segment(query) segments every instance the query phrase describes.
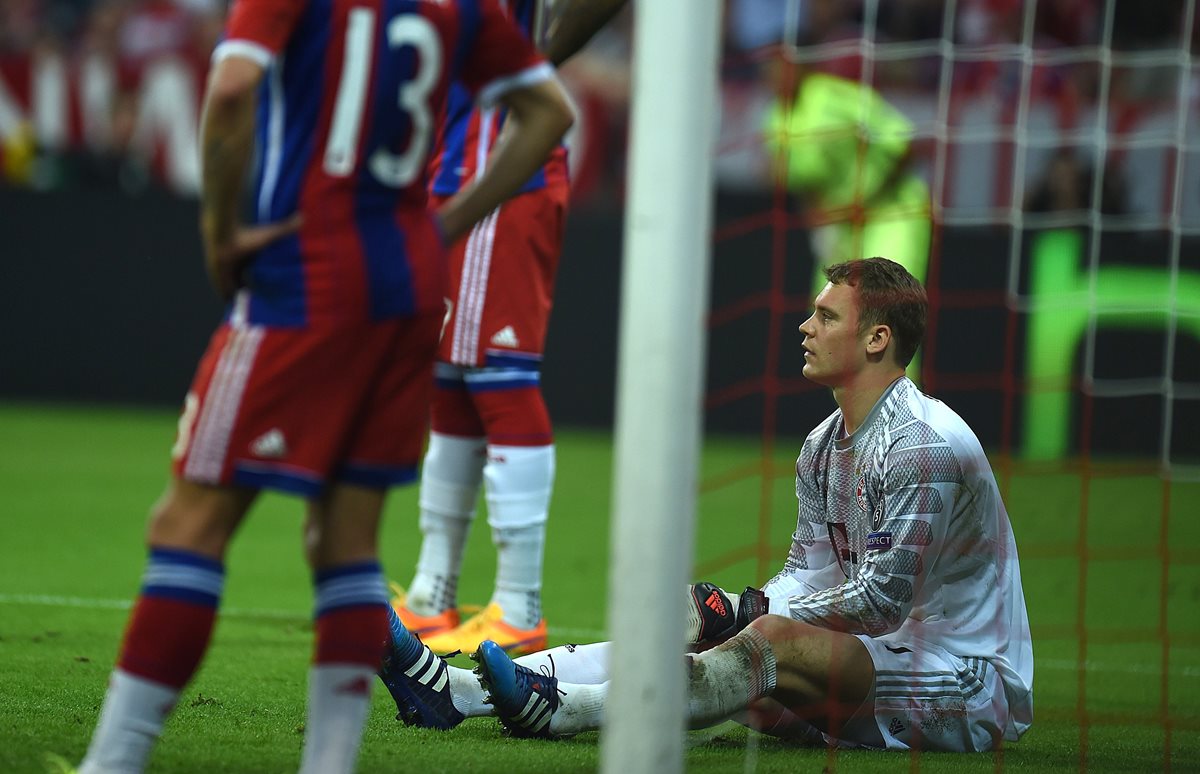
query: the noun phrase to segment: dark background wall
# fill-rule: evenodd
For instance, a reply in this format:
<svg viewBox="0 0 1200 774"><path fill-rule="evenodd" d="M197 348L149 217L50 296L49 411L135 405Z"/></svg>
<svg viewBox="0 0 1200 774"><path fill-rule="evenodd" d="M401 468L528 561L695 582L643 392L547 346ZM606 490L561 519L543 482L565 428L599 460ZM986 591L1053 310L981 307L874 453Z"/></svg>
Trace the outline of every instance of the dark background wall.
<svg viewBox="0 0 1200 774"><path fill-rule="evenodd" d="M196 203L152 192L133 199L108 192L68 191L42 194L0 189L0 221L5 235L0 252L0 398L177 406L222 308L206 283L196 232ZM801 436L832 409L831 397L802 380L796 327L806 316L811 257L804 232L786 232L778 263L773 258L773 233L765 227L715 242L711 301L716 323L710 329L707 428L722 432L759 434L767 421L780 435ZM925 387L964 414L988 446L1020 443L1023 314L1011 314L1004 305L1011 235L1008 229L947 229L942 232L937 274L932 356L924 363ZM546 357L543 383L553 416L559 425L608 426L612 421L622 236L621 211L591 208L571 215ZM1156 455L1163 425L1163 399L1150 396L1094 400L1090 419L1093 452ZM1101 377L1158 374L1163 372L1163 334L1105 329L1097 338ZM1169 234L1106 234L1101 262L1167 267ZM770 197L722 194L717 201L717 229L771 209ZM1183 335L1178 338L1175 379L1200 384L1200 345ZM1175 401L1176 428L1197 427L1196 401ZM1176 455L1200 456L1196 433L1176 432ZM1183 267L1200 268L1200 245L1185 241ZM1079 428L1084 401L1073 400L1073 427ZM1081 374L1081 347L1062 355L1074 359ZM745 302L746 312L728 317L728 308ZM773 333L776 366L769 369ZM1005 364L1013 371L1006 389Z"/></svg>

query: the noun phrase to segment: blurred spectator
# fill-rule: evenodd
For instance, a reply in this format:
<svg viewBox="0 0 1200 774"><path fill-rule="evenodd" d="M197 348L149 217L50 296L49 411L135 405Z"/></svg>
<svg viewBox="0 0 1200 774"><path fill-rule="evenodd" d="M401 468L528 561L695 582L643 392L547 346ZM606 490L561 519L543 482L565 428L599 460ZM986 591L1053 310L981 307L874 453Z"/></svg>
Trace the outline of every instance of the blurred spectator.
<svg viewBox="0 0 1200 774"><path fill-rule="evenodd" d="M41 4L39 0L0 0L0 55L29 51L38 35L41 22Z"/></svg>
<svg viewBox="0 0 1200 774"><path fill-rule="evenodd" d="M1020 0L962 0L958 6L956 15L958 38L960 42L973 45L986 45L1016 42L1021 39L1022 29L1021 4Z"/></svg>
<svg viewBox="0 0 1200 774"><path fill-rule="evenodd" d="M136 195L146 190L153 181L145 153L134 147L138 115L138 96L136 92L125 89L117 92L113 99L109 137L106 144L99 147L81 149L69 155L71 181L82 187L99 189L115 188L128 195Z"/></svg>
<svg viewBox="0 0 1200 774"><path fill-rule="evenodd" d="M0 104L0 163L8 180L28 185L116 183L126 190L136 190L153 156L155 170L162 175L167 159L182 159L191 137L177 126L192 121L184 94L202 83L209 55L222 28L227 0L0 0L0 91L11 101ZM726 0L723 73L727 113L724 126L742 129L725 137L730 146L758 148L759 113L770 96L763 70L766 53L791 33L807 43L800 52L824 73L856 81L863 75L863 33L867 12L874 12L877 43L940 39L949 0ZM629 8L562 71L581 109L572 156L577 192L619 202L631 84L632 14ZM1042 51L1098 43L1110 0L1001 0L957 0L952 8L955 42L975 46L1005 46L1022 41L1026 9L1036 7L1034 42ZM1036 106L1051 106L1058 126L1064 129L1086 122L1099 91L1099 57L1092 61L1034 67L1031 93ZM1178 47L1185 0L1113 0L1112 46L1118 50L1162 50ZM953 67L954 106L986 96L1002 106L1015 105L1025 72L1017 51L1001 47L996 58L960 58ZM1130 119L1174 101L1179 83L1176 64L1131 66L1118 61L1111 70L1110 114ZM941 82L942 59L937 56L875 60L870 86L891 96L907 111L929 104ZM1039 202L1061 200L1067 187L1059 158L1056 173L1045 180ZM145 72L162 73L165 60L182 63L169 78L155 80L154 98L147 100ZM68 167L52 165L65 131L71 156ZM765 159L759 154L738 163L758 171ZM192 173L176 162L173 186ZM36 63L60 57L40 76ZM65 72L66 86L54 82L58 70ZM758 181L762 174L753 170L744 178Z"/></svg>
<svg viewBox="0 0 1200 774"><path fill-rule="evenodd" d="M782 12L780 0L728 0L727 11L727 42L731 48L741 51L748 51L770 45L776 45L783 41L787 24L786 13ZM798 21L802 27L806 25L808 9L811 0L799 0L796 4Z"/></svg>
<svg viewBox="0 0 1200 774"><path fill-rule="evenodd" d="M1037 213L1087 211L1091 208L1093 192L1093 175L1091 167L1081 159L1081 150L1065 147L1057 150L1046 167L1042 176L1028 194L1025 205L1027 211ZM1106 166L1102 185L1100 207L1102 214L1123 214L1126 210L1126 188L1120 168L1111 164Z"/></svg>
<svg viewBox="0 0 1200 774"><path fill-rule="evenodd" d="M881 36L894 40L934 40L942 38L942 24L945 11L945 0L895 0L880 4L880 22Z"/></svg>
<svg viewBox="0 0 1200 774"><path fill-rule="evenodd" d="M126 0L97 0L83 26L80 38L79 52L89 55L100 55L116 59L120 52L120 44L127 8Z"/></svg>
<svg viewBox="0 0 1200 774"><path fill-rule="evenodd" d="M930 236L930 197L927 185L912 169L912 122L873 89L861 83L817 71L810 65L780 59L773 71L775 97L767 111L763 135L777 182L800 195L808 209L814 253L823 266L864 256L885 255L905 266L915 277L925 278ZM825 283L818 265L813 275L816 289Z"/></svg>
<svg viewBox="0 0 1200 774"><path fill-rule="evenodd" d="M1039 0L1035 20L1035 40L1037 44L1074 47L1089 45L1095 45L1098 41L1098 13L1097 0Z"/></svg>
<svg viewBox="0 0 1200 774"><path fill-rule="evenodd" d="M119 35L119 54L126 61L132 63L142 63L157 57L187 51L191 45L193 17L183 5L166 0L141 0L132 3L127 10Z"/></svg>

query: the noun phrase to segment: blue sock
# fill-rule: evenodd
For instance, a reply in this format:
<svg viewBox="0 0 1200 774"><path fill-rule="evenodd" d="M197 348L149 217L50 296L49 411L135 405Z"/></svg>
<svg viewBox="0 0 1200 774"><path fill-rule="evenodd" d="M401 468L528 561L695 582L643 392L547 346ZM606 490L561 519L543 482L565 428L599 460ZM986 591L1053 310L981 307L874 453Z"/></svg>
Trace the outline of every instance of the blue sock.
<svg viewBox="0 0 1200 774"><path fill-rule="evenodd" d="M410 667L418 661L423 653L424 647L420 640L406 629L393 609L388 605L388 616L390 635L390 640L382 672L386 674L394 670L402 671Z"/></svg>

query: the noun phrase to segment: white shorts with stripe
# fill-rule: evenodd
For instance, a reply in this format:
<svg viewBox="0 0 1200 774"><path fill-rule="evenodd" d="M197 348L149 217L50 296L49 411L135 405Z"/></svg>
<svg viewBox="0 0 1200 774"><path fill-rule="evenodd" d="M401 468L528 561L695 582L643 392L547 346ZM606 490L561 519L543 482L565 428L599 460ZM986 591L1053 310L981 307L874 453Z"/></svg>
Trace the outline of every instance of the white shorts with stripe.
<svg viewBox="0 0 1200 774"><path fill-rule="evenodd" d="M940 648L927 645L909 647L861 635L857 637L865 645L874 663L876 675L873 693L863 709L852 718L843 734L846 740L873 747L904 750L913 749L971 752L993 750L1003 738L1008 721L1009 708L1004 686L998 671L982 658L956 656Z"/></svg>
<svg viewBox="0 0 1200 774"><path fill-rule="evenodd" d="M934 751L961 752L986 751L996 748L1008 723L1009 707L1001 675L984 659L958 657L934 646L909 647L859 635L873 662L876 676L870 697L842 727L836 738L822 732L788 710L775 711L770 722L754 724L768 734L843 747L901 750L918 749Z"/></svg>

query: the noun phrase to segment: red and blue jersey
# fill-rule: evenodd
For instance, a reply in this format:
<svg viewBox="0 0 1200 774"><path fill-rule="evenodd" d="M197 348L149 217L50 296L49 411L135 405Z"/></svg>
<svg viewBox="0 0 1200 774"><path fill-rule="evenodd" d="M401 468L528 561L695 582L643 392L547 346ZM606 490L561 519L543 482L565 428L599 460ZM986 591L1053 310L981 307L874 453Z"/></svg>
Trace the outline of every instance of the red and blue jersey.
<svg viewBox="0 0 1200 774"><path fill-rule="evenodd" d="M502 108L478 104L472 97L469 85L455 82L450 88L440 147L431 165L431 191L440 196L452 196L485 169L488 156L503 124L506 113ZM520 189L522 193L556 184L567 185L569 173L566 147L560 144L552 153L545 165ZM501 0L509 16L530 41L534 38L539 6L544 0Z"/></svg>
<svg viewBox="0 0 1200 774"><path fill-rule="evenodd" d="M240 293L232 314L251 323L292 327L340 321L414 316L443 308L445 273L443 246L427 207L427 166L451 82L469 98L489 102L512 88L552 78L552 71L495 0L236 0L215 59L241 55L267 68L257 110L258 155L252 192L255 223L274 222L301 213L300 231L261 250L247 270L247 290Z"/></svg>

